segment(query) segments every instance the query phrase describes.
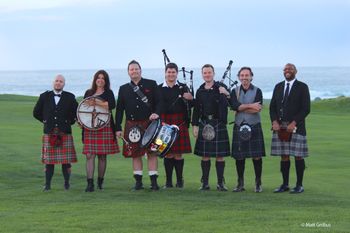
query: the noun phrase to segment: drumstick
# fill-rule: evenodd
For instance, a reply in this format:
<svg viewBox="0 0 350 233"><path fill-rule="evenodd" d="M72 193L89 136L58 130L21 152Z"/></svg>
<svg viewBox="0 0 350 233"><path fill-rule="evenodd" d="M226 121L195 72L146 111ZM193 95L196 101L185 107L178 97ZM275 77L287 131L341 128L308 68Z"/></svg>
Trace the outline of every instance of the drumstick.
<svg viewBox="0 0 350 233"><path fill-rule="evenodd" d="M129 142L122 136L119 137L124 141L125 144L129 145Z"/></svg>

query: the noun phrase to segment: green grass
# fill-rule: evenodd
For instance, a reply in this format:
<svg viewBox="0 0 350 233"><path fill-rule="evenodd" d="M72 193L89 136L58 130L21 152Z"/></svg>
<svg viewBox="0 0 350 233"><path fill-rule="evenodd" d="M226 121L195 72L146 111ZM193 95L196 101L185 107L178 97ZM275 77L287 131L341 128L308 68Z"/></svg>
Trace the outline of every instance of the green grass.
<svg viewBox="0 0 350 233"><path fill-rule="evenodd" d="M263 161L263 193L257 194L252 192L254 183L253 165L247 160L245 178L247 191L243 193L221 192L214 191L216 180L215 166L212 166L210 180L212 191L206 192L197 191L200 185L200 159L193 155L186 155L184 174L185 180L185 190L172 189L153 192L146 190L135 192L128 191L133 184L131 160L123 158L120 154L109 157L104 192L85 193L85 157L81 154L82 148L80 129L75 125L74 136L79 162L73 165L72 186L70 192L63 191L63 181L60 166L56 166L51 192L45 193L41 192L44 179L43 166L40 161L42 125L32 117L32 110L37 98L11 95L0 95L0 104L2 113L0 117L0 232L203 232L348 232L350 228L349 172L350 130L350 98L317 101L312 104L312 112L307 120L308 136L310 155L306 160L307 167L304 180L305 193L299 195L271 193L282 182L279 170L279 158L268 156ZM227 185L231 190L236 184L236 178L233 158L227 158L225 175ZM268 106L264 107L262 115L267 154L269 154L271 135L268 117ZM304 223L324 223L331 224L331 228L313 227L300 227ZM165 177L162 160L159 160L159 184L164 184ZM292 162L290 184L295 184L295 170ZM144 184L149 185L149 178L145 175ZM228 130L232 133L232 124ZM148 174L145 167L143 173Z"/></svg>

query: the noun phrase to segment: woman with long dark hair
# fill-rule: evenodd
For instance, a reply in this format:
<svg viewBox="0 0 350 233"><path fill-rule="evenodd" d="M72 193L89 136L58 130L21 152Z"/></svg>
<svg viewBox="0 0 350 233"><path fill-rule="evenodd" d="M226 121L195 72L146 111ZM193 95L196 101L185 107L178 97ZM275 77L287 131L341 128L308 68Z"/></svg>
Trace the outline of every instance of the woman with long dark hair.
<svg viewBox="0 0 350 233"><path fill-rule="evenodd" d="M83 152L86 156L87 185L86 192L94 192L94 182L93 182L95 163L95 157L98 156L98 176L97 185L98 189L102 190L107 161L105 156L108 154L114 154L119 152L119 148L115 136L115 126L112 113L110 118L112 118L106 126L100 129L96 130L83 129L83 141L84 145ZM105 70L100 70L95 73L91 88L85 92L84 99L88 97L96 97L103 101L98 101L94 98L92 98L87 101L88 105L92 106L97 105L111 112L116 107L114 94L110 87L109 75Z"/></svg>

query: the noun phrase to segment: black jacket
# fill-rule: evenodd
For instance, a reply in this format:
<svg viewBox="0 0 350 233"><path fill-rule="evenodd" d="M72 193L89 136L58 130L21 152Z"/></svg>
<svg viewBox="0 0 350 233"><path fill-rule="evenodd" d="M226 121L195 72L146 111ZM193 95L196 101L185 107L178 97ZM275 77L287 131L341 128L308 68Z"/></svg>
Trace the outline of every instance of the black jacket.
<svg viewBox="0 0 350 233"><path fill-rule="evenodd" d="M190 123L191 119L191 109L193 106L194 102L193 100L189 101L182 98L182 96L185 92L189 92L189 90L186 84L179 82L178 81L176 85L175 86L171 88L167 87L163 87L163 83L158 86L162 97L163 107L162 113L166 114L183 113L188 127Z"/></svg>
<svg viewBox="0 0 350 233"><path fill-rule="evenodd" d="M192 125L198 126L199 120L205 116L203 109L208 107L212 109L212 113L216 119L225 124L227 124L228 105L230 107L230 102L225 95L219 93L219 87L222 86L227 89L227 87L224 83L215 82L213 86L210 90L204 89L205 83L200 86L196 93L196 97L194 103L194 108L192 118ZM207 102L207 98L209 94L211 102ZM209 106L203 106L205 105L211 105Z"/></svg>
<svg viewBox="0 0 350 233"><path fill-rule="evenodd" d="M290 122L294 120L297 124L296 125L297 129L296 133L303 135L306 135L305 123L305 119L310 112L310 96L308 87L305 83L295 80L295 81L289 93L287 101L287 105L283 113L284 117L284 121ZM273 94L270 105L270 116L271 122L276 120L280 122L282 119L281 108L282 110L282 102L284 94L284 86L285 80L276 85L274 89Z"/></svg>
<svg viewBox="0 0 350 233"><path fill-rule="evenodd" d="M122 123L124 112L126 116L126 120L131 120L135 121L148 119L151 114L155 113L159 115L159 117L162 112L162 98L159 91L156 81L148 79L142 78L138 84L140 89L147 98L149 103L150 103L150 107L145 104L141 99L133 90L129 83L127 83L121 86L118 93L117 105L116 114L116 128L118 132L122 130L121 122Z"/></svg>
<svg viewBox="0 0 350 233"><path fill-rule="evenodd" d="M56 126L61 131L67 134L71 134L71 125L75 124L76 118L76 112L78 104L75 97L72 93L63 91L59 101L57 105L55 104L54 95L54 91L47 91L42 93L39 98L34 108L33 112L33 116L38 120L44 124L44 134L50 133Z"/></svg>

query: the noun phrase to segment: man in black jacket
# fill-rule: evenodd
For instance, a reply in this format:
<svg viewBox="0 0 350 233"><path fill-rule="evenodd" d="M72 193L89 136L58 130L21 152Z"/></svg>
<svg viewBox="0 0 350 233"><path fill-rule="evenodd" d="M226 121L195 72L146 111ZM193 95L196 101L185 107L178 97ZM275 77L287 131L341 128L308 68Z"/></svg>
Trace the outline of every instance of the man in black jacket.
<svg viewBox="0 0 350 233"><path fill-rule="evenodd" d="M133 60L128 64L128 73L130 77L130 82L125 84L120 87L118 95L116 114L116 137L124 139L123 153L124 157L132 158L133 162L133 172L136 183L132 190L138 190L143 189L142 177L143 175L143 167L142 158L146 153L148 157L148 168L151 181L151 189L155 191L160 189L157 183L158 171L158 164L157 155L146 149L141 147L141 139L150 122L151 121L159 118L162 109L161 100L157 84L154 80L146 79L141 76L141 66L137 61ZM124 112L126 117L124 132L123 135L121 123L122 124Z"/></svg>
<svg viewBox="0 0 350 233"><path fill-rule="evenodd" d="M74 146L71 127L76 122L76 112L78 104L73 94L62 90L65 84L65 78L61 75L57 75L53 82L53 91L47 91L41 94L33 110L33 116L38 120L44 124L44 130L42 150L42 161L46 166L46 180L44 188L44 191L49 191L51 188L51 181L54 171L54 164L62 164L62 172L64 176L65 183L64 184L64 189L67 190L71 187L69 183L71 163L77 162L76 154Z"/></svg>
<svg viewBox="0 0 350 233"><path fill-rule="evenodd" d="M274 89L270 105L270 117L272 125L273 134L271 148L271 155L276 156L281 156L280 168L283 179L283 184L273 192L278 193L289 191L289 180L290 156L295 156L295 163L297 179L296 186L290 192L295 194L304 192L303 184L302 184L305 166L304 158L308 156L308 149L306 137L305 119L310 112L310 96L308 86L304 83L297 80L296 77L297 70L294 64L287 63L284 68L284 74L285 80L277 84Z"/></svg>
<svg viewBox="0 0 350 233"><path fill-rule="evenodd" d="M176 187L183 188L184 184L183 175L184 159L182 156L184 153L192 153L188 128L190 122L191 110L193 103L193 97L186 84L180 83L177 78L178 72L178 66L174 63L167 63L165 70L165 79L163 83L159 85L160 90L163 101L164 110L161 116L162 121L170 125L177 125L179 128L179 135L170 149L164 158L164 164L166 175L166 183L164 188L173 188L172 178L173 168L175 168L176 176L177 178Z"/></svg>
<svg viewBox="0 0 350 233"><path fill-rule="evenodd" d="M196 139L194 154L201 157L202 178L201 179L202 184L200 190L205 191L210 189L209 182L209 176L211 164L211 157L215 158L216 162L215 164L217 175L217 191L227 191L227 187L225 185L224 174L225 162L224 157L230 156L230 151L229 138L226 125L230 94L224 84L215 82L214 77L215 73L214 68L211 64L205 64L202 68L202 75L204 82L199 88L196 93L194 109L192 118L193 134Z"/></svg>

